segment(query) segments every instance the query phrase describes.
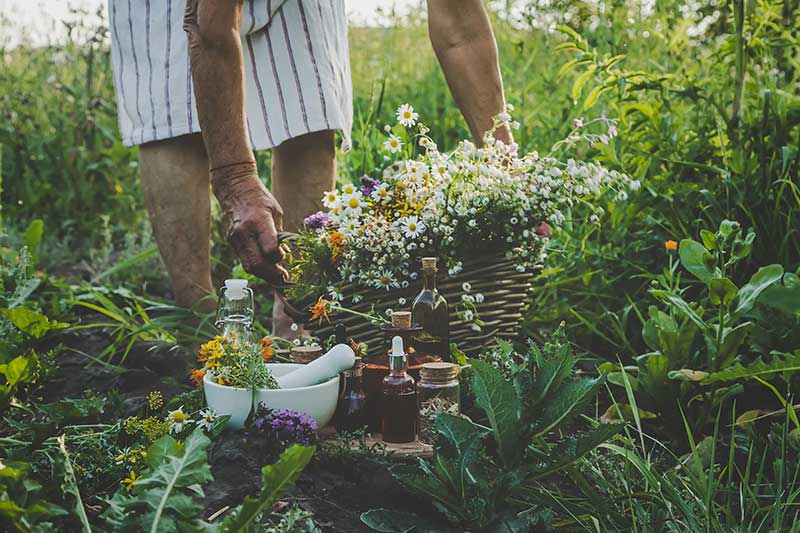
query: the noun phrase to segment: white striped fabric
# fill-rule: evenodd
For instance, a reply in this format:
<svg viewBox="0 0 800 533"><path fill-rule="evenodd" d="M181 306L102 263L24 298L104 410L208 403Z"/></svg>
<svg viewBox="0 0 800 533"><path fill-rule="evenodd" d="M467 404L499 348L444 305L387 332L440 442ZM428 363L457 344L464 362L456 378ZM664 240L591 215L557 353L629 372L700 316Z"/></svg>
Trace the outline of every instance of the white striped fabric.
<svg viewBox="0 0 800 533"><path fill-rule="evenodd" d="M290 138L316 131L338 128L343 134L342 149L349 150L352 121L352 91L344 0L245 0L241 30L245 71L246 112L253 149L269 149ZM132 146L200 131L194 99L186 38L183 28L184 0L109 0L110 27L112 39L112 59L120 128L125 146Z"/></svg>

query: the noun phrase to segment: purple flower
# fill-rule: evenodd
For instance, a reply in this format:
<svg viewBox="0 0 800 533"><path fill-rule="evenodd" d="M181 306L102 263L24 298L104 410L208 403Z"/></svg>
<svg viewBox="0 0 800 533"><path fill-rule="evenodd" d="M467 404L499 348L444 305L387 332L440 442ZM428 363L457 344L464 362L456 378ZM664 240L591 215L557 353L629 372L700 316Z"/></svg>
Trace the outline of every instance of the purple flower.
<svg viewBox="0 0 800 533"><path fill-rule="evenodd" d="M259 432L273 437L284 445L295 443L303 445L310 445L316 442L317 437L316 433L317 425L314 419L305 413L289 410L276 410L267 415L260 417L254 421L254 426Z"/></svg>
<svg viewBox="0 0 800 533"><path fill-rule="evenodd" d="M323 228L327 226L329 222L329 219L328 215L320 211L309 216L304 219L304 223L309 229L314 230L318 230Z"/></svg>
<svg viewBox="0 0 800 533"><path fill-rule="evenodd" d="M368 176L364 175L361 179L361 185L360 189L363 195L369 197L372 193L377 187L380 183L379 181Z"/></svg>

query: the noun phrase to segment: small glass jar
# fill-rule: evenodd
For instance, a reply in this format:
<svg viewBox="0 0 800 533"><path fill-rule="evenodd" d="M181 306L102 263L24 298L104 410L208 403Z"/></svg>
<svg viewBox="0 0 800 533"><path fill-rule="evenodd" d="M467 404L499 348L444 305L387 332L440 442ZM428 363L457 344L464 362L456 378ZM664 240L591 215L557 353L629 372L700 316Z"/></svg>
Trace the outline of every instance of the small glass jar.
<svg viewBox="0 0 800 533"><path fill-rule="evenodd" d="M417 385L417 392L419 411L419 437L421 442L433 444L436 435L435 420L438 413L446 413L456 416L460 415L460 387L458 376L460 368L456 364L442 362L423 363L420 373L420 380Z"/></svg>

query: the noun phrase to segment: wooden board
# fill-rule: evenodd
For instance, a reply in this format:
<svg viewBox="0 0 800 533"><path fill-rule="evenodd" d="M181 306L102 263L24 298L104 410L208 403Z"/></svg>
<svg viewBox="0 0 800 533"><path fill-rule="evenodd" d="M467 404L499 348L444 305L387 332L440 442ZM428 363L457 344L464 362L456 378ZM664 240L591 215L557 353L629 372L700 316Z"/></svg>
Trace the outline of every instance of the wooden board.
<svg viewBox="0 0 800 533"><path fill-rule="evenodd" d="M365 439L365 443L367 447L377 446L388 454L389 458L401 461L412 459L417 457L426 458L432 457L433 453L433 446L428 444L423 443L418 440L410 443L388 443L383 441L380 433L368 435ZM319 431L321 439L328 439L335 438L336 434L336 429L332 426L326 426ZM361 445L357 442L352 442L350 447L355 450Z"/></svg>

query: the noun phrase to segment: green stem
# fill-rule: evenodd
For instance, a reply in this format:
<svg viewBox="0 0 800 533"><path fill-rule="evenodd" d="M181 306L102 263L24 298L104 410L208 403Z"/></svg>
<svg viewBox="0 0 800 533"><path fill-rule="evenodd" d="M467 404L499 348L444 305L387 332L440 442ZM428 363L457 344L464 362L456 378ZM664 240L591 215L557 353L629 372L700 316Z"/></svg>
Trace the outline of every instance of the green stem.
<svg viewBox="0 0 800 533"><path fill-rule="evenodd" d="M735 144L738 148L740 118L743 99L745 70L745 59L744 55L745 41L743 36L744 20L744 0L734 0L733 3L735 30L735 66L734 95L731 118L730 127Z"/></svg>

